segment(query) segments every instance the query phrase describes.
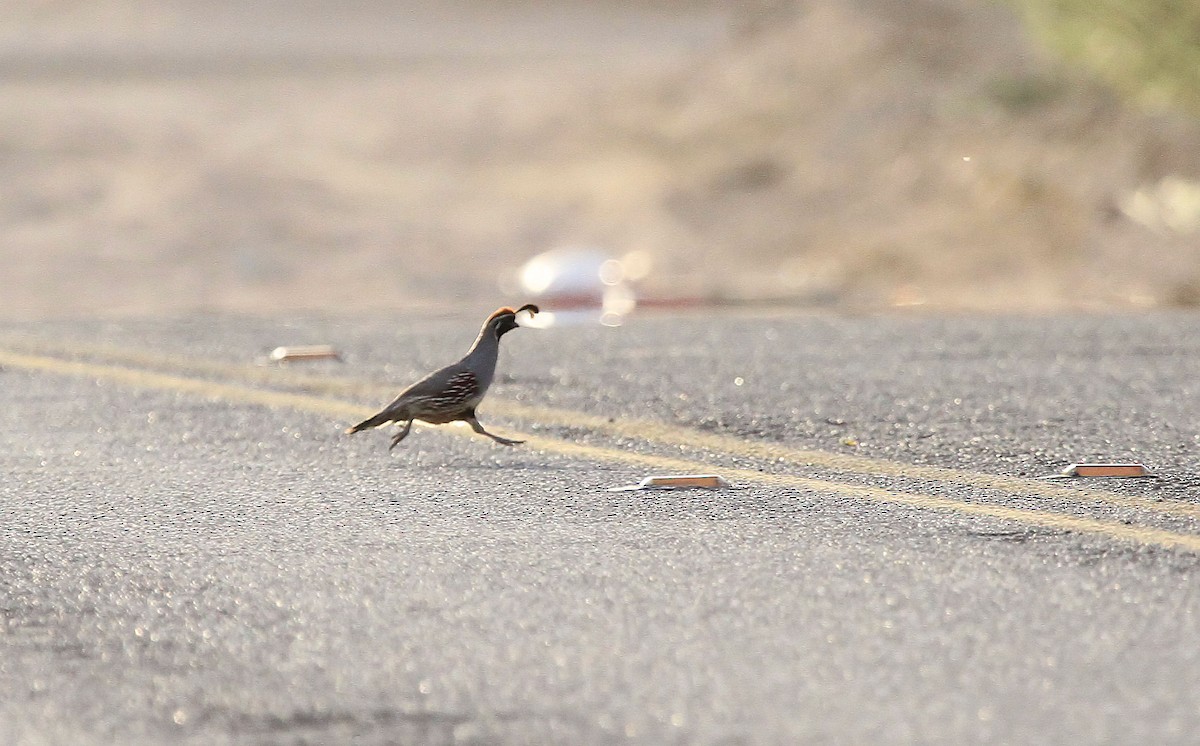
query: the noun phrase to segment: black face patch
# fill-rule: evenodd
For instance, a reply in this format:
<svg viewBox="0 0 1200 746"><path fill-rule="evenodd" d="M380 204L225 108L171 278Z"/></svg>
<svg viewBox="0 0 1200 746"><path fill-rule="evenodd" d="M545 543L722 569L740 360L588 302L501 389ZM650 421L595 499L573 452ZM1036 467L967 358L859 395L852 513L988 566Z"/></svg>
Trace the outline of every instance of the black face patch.
<svg viewBox="0 0 1200 746"><path fill-rule="evenodd" d="M510 313L497 316L494 321L494 328L498 337L518 327L515 315Z"/></svg>

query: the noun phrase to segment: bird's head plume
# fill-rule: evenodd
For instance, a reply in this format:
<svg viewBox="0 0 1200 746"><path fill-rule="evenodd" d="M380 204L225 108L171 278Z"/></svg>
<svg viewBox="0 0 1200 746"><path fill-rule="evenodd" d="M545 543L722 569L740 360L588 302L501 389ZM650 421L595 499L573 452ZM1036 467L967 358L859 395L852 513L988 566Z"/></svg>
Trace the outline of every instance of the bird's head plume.
<svg viewBox="0 0 1200 746"><path fill-rule="evenodd" d="M522 318L530 318L539 311L538 305L526 304L519 308L503 307L493 312L485 323L485 327L494 329L498 337L520 326Z"/></svg>

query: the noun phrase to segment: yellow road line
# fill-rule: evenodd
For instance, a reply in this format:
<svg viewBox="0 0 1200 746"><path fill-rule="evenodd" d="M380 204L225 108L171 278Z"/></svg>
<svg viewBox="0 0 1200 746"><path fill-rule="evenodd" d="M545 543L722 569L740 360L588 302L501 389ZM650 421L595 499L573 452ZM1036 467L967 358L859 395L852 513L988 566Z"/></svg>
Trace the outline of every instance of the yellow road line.
<svg viewBox="0 0 1200 746"><path fill-rule="evenodd" d="M27 370L112 381L133 387L182 393L229 402L299 410L336 417L364 417L374 413L373 408L336 400L288 392L257 389L235 384L221 383L124 367L21 354L0 350L0 365Z"/></svg>
<svg viewBox="0 0 1200 746"><path fill-rule="evenodd" d="M835 482L789 474L767 473L753 470L721 468L721 474L735 482L756 482L815 492L839 494L883 503L1013 521L1027 525L1066 531L1097 534L1130 542L1200 552L1200 537L1156 528L1135 526L1119 522L982 503L973 503L940 496L917 493L903 493L876 487ZM695 472L709 469L711 465L689 460L588 446L537 436L522 436L535 448L582 460L597 461L614 461L666 471Z"/></svg>
<svg viewBox="0 0 1200 746"><path fill-rule="evenodd" d="M829 469L850 474L942 482L1007 493L1075 503L1088 502L1200 520L1200 505L1174 500L1161 500L1060 484L1044 480L990 474L929 465L912 464L850 454L797 448L779 444L747 440L639 418L620 417L610 422L608 417L548 406L524 404L494 397L488 398L484 414L554 426L582 428L619 437L632 438L646 442L777 462L800 467ZM399 390L393 385L302 374L276 367L251 366L209 361L184 360L174 357L124 348L80 345L73 348L75 352L134 365L209 374L266 384L282 382L314 391L350 396L374 395L382 406ZM68 355L72 351L61 345L42 343L32 345L16 341L17 346L38 348L56 357Z"/></svg>
<svg viewBox="0 0 1200 746"><path fill-rule="evenodd" d="M1041 480L973 472L928 465L912 464L848 454L802 449L760 441L751 441L643 419L621 418L609 423L608 418L563 410L504 401L488 402L488 412L547 425L579 427L659 444L682 445L695 449L812 468L824 468L844 473L952 483L976 488L1077 503L1087 501L1163 514L1200 519L1200 505L1176 501L1157 500L1136 496L1129 496L1093 489L1068 487Z"/></svg>
<svg viewBox="0 0 1200 746"><path fill-rule="evenodd" d="M941 496L898 492L882 488L829 481L789 474L771 473L736 468L721 470L726 476L741 482L760 483L827 494L836 494L888 504L1011 521L1027 525L1066 531L1082 532L1133 543L1200 552L1200 536L1092 518L963 501ZM311 395L258 389L234 384L220 383L118 366L72 361L0 350L0 365L27 370L113 381L131 387L169 391L205 397L225 402L283 408L341 418L354 418L372 414L373 408ZM595 462L608 462L667 471L693 472L709 469L708 464L691 460L579 444L538 435L524 435L531 447L566 457Z"/></svg>

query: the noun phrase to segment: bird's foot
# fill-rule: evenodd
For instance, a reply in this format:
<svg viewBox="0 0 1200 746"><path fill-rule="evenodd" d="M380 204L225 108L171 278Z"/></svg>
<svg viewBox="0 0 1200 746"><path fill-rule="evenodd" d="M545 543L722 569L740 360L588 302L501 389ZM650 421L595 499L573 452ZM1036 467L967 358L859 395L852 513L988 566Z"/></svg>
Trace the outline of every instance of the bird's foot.
<svg viewBox="0 0 1200 746"><path fill-rule="evenodd" d="M409 433L411 428L412 423L411 419L404 424L399 432L391 439L391 443L389 447L389 451L393 450Z"/></svg>

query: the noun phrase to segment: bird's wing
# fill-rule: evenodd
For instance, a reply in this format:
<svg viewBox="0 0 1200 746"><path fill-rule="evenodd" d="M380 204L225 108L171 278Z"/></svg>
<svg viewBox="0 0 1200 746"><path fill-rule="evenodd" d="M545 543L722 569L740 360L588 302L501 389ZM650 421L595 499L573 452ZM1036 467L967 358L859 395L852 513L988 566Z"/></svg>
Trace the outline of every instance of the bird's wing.
<svg viewBox="0 0 1200 746"><path fill-rule="evenodd" d="M390 407L404 406L410 409L419 409L429 413L456 412L475 404L481 395L478 379L471 371L455 366L450 366L430 374L413 384L400 394Z"/></svg>
<svg viewBox="0 0 1200 746"><path fill-rule="evenodd" d="M444 388L448 381L453 380L465 370L460 364L456 363L429 373L406 388L398 395L397 400L415 397L422 398L435 394Z"/></svg>

